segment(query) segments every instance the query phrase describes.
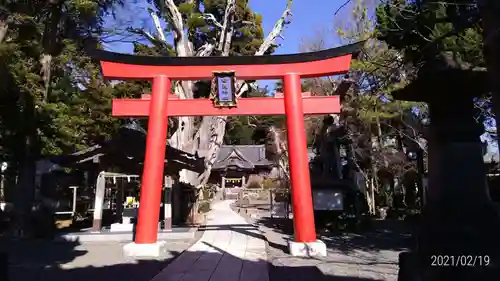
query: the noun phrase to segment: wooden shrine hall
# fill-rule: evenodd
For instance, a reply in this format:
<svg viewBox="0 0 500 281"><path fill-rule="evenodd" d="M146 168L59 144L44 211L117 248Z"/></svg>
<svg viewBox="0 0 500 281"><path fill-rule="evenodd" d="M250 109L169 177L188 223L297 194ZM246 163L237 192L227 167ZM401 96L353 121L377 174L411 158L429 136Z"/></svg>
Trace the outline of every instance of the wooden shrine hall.
<svg viewBox="0 0 500 281"><path fill-rule="evenodd" d="M90 193L92 202L86 202L85 212L91 211L93 215L92 231L100 231L103 226L103 209L104 191L106 187L105 178L121 178L130 179L131 175L141 181L140 177L132 175L140 175L144 165L144 158L146 147L146 131L136 122L132 122L121 127L117 136L112 139L74 153L50 158L44 161L57 165L59 170L66 167L85 174L83 185L92 189ZM185 169L199 173L204 169L204 159L192 154L184 152L165 144L166 148L165 156L163 161L168 164L164 166L164 174L175 180L181 170ZM186 216L183 205L187 205L183 201L183 191L170 186L174 192L170 194L170 198L165 198L170 204L171 211L162 210L163 214L170 214L170 217L162 218L165 222L165 228L172 228L172 222L183 223ZM116 213L114 223L121 220L123 209L120 204L116 204ZM54 195L48 188L41 188L44 196ZM50 178L51 174L49 170L43 177ZM79 195L83 195L83 190L88 188L79 188ZM173 185L173 180L168 182ZM116 184L111 185L117 188Z"/></svg>
<svg viewBox="0 0 500 281"><path fill-rule="evenodd" d="M249 183L249 179L254 175L263 177L268 175L273 167L273 162L266 158L266 149L265 145L222 145L217 158L213 166L209 181L211 183L217 185L221 188L226 199L235 199L240 189L246 187Z"/></svg>

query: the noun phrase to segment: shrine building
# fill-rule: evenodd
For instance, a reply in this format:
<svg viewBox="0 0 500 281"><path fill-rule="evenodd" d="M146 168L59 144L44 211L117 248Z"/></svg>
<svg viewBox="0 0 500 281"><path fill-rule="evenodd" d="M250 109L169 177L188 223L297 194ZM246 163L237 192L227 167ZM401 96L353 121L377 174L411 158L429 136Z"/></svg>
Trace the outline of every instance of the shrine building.
<svg viewBox="0 0 500 281"><path fill-rule="evenodd" d="M216 161L215 161L210 178L209 182L217 185L221 188L226 190L228 197L236 196L241 188L247 187L251 178L262 179L268 176L273 167L273 163L268 159L266 157L266 150L265 145L222 145Z"/></svg>

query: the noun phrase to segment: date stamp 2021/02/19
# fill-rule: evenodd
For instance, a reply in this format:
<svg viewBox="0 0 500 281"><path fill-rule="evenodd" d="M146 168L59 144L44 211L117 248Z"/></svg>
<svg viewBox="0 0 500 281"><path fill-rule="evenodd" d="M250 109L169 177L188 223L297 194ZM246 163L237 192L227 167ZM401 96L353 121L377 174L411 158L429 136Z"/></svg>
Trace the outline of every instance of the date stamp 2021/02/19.
<svg viewBox="0 0 500 281"><path fill-rule="evenodd" d="M489 255L431 255L430 258L430 266L433 267L486 267L490 265L491 261Z"/></svg>

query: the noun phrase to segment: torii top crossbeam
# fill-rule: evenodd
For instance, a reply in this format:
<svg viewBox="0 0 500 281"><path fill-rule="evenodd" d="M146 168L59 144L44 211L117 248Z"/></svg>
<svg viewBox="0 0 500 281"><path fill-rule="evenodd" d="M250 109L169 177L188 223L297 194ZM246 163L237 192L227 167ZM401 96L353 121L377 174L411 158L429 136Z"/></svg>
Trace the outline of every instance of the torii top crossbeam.
<svg viewBox="0 0 500 281"><path fill-rule="evenodd" d="M361 42L349 45L316 52L297 54L265 56L217 57L165 57L137 56L126 54L122 54L99 50L92 50L91 55L95 58L100 60L104 76L111 79L145 79L150 80L161 75L167 77L171 80L207 80L213 77L214 72L231 70L238 79L256 80L263 79L283 79L285 74L294 73L303 78L345 74L349 69L353 54L360 48ZM238 107L215 108L209 99L180 100L170 94L167 112L168 116L209 116L232 115L285 115L283 96L276 98L244 98L238 99ZM122 117L144 117L149 116L150 98L141 99L113 99L113 116ZM303 97L303 113L307 115L336 113L340 112L339 96L320 97Z"/></svg>
<svg viewBox="0 0 500 281"><path fill-rule="evenodd" d="M235 72L238 79L248 80L281 79L285 73L296 73L302 78L307 78L345 74L349 69L352 55L358 51L361 43L355 43L350 45L314 52L296 54L278 55L254 56L226 57L166 57L138 56L126 54L122 54L99 50L93 50L91 56L100 60L104 76L111 79L151 79L163 74L173 80L205 80L213 78L213 72L230 70Z"/></svg>

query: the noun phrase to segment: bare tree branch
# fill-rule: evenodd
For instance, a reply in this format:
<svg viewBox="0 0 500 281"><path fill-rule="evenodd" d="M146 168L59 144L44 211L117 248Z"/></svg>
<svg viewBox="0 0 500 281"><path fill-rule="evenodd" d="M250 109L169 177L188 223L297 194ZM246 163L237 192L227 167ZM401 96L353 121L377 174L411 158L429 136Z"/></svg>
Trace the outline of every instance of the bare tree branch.
<svg viewBox="0 0 500 281"><path fill-rule="evenodd" d="M217 21L214 15L209 13L204 13L206 14L202 14L201 16L205 21L210 22L220 29L224 29L223 25Z"/></svg>
<svg viewBox="0 0 500 281"><path fill-rule="evenodd" d="M153 44L156 45L159 40L159 39L154 36L149 32L139 28L131 28L130 27L129 32L139 35L140 35L144 37Z"/></svg>
<svg viewBox="0 0 500 281"><path fill-rule="evenodd" d="M165 6L168 17L167 18L173 29L175 34L174 37L176 40L180 40L180 38L184 37L184 27L183 23L182 16L175 3L174 0L165 0Z"/></svg>
<svg viewBox="0 0 500 281"><path fill-rule="evenodd" d="M232 22L234 17L235 5L235 0L228 0L225 11L224 18L219 39L219 43L217 47L217 50L222 53L223 56L227 56L229 51L230 45L232 40L233 28Z"/></svg>
<svg viewBox="0 0 500 281"><path fill-rule="evenodd" d="M7 19L0 19L0 44L2 43L7 36L6 36L8 32L9 28L9 23Z"/></svg>
<svg viewBox="0 0 500 281"><path fill-rule="evenodd" d="M179 117L179 127L169 140L169 144L184 151L199 152L201 157L205 157L205 170L200 176L192 172L183 170L179 176L179 180L193 185L197 188L202 187L207 181L223 140L227 116L209 116L203 118L199 128L195 128L194 117ZM207 43L194 52L193 47L186 33L182 16L173 0L165 0L165 10L167 14L167 19L174 32L174 46L178 56L209 56L216 48L222 56L229 56L233 35L236 6L236 0L227 0L226 9L222 23L217 22L212 14L205 14L201 16L220 30L215 44ZM273 30L267 37L255 55L262 55L272 47L274 42L280 35L285 26L289 23L288 17L291 16L290 8L293 1L288 0L286 10L276 24ZM174 93L183 99L193 98L193 83L188 81L175 83ZM160 34L161 26L151 13L158 35L156 37L146 33L141 34L146 38L155 39L160 42L167 43L165 36ZM250 89L250 85L244 81L237 81L238 95L239 96Z"/></svg>
<svg viewBox="0 0 500 281"><path fill-rule="evenodd" d="M151 17L153 20L158 36L158 38L164 42L166 42L166 38L164 34L163 30L161 26L160 21L157 15L154 11L149 11L149 13Z"/></svg>
<svg viewBox="0 0 500 281"><path fill-rule="evenodd" d="M341 10L349 4L352 0L348 0L346 1L335 11L334 15L337 15L340 11Z"/></svg>
<svg viewBox="0 0 500 281"><path fill-rule="evenodd" d="M393 129L399 133L403 136L410 140L419 146L420 149L426 154L427 154L427 150L419 140L407 134L398 128L395 127L389 124L384 124L387 126ZM414 134L416 134L416 133L415 129L411 126L407 124L403 121L401 120L402 123L406 126L412 130L413 130Z"/></svg>
<svg viewBox="0 0 500 281"><path fill-rule="evenodd" d="M201 188L208 180L208 176L214 163L224 136L224 128L227 120L227 116L222 117L211 117L216 121L212 121L204 118L202 125L207 120L207 126L210 123L208 135L210 136L209 146L205 163L205 172L198 177L200 184L196 187ZM221 37L219 39L219 45L217 49L222 52L222 55L229 55L233 29L232 21L234 16L235 0L228 0ZM262 55L270 48L285 26L285 25L289 23L288 18L291 14L291 5L294 0L288 0L286 8L282 16L275 25L273 29L255 54L257 56ZM242 81L238 81L237 84L238 91L237 96L241 96L242 94L250 89L250 85ZM287 174L283 160L279 160L280 166L283 166L284 172Z"/></svg>
<svg viewBox="0 0 500 281"><path fill-rule="evenodd" d="M215 46L214 45L209 43L205 43L201 48L197 50L197 56L203 57L204 56L210 56L213 51L215 48Z"/></svg>
<svg viewBox="0 0 500 281"><path fill-rule="evenodd" d="M251 123L251 119L255 119L254 120L257 118L251 116L247 116L247 125L253 128L256 128L259 127L255 124Z"/></svg>
<svg viewBox="0 0 500 281"><path fill-rule="evenodd" d="M284 29L286 25L290 24L290 19L289 19L292 15L291 11L291 7L293 2L293 0L288 0L287 3L285 10L280 18L276 23L273 28L273 29L266 38L255 55L258 56L264 55L267 50L272 46L275 41L280 35Z"/></svg>
<svg viewBox="0 0 500 281"><path fill-rule="evenodd" d="M275 126L271 126L268 131L270 138L272 142L273 151L275 156L273 161L278 165L279 169L279 174L283 176L287 182L290 178L289 171L287 147L281 135L284 132L280 132Z"/></svg>
<svg viewBox="0 0 500 281"><path fill-rule="evenodd" d="M286 25L291 23L289 18L292 14L291 11L291 7L294 0L288 0L285 10L280 18L276 23L273 28L273 29L266 38L261 46L260 46L258 51L253 55L257 56L261 56L265 54L272 45L273 45L275 41L283 31ZM238 94L237 92L237 97L239 97L252 88L256 88L257 87L256 83L244 83L239 89Z"/></svg>

